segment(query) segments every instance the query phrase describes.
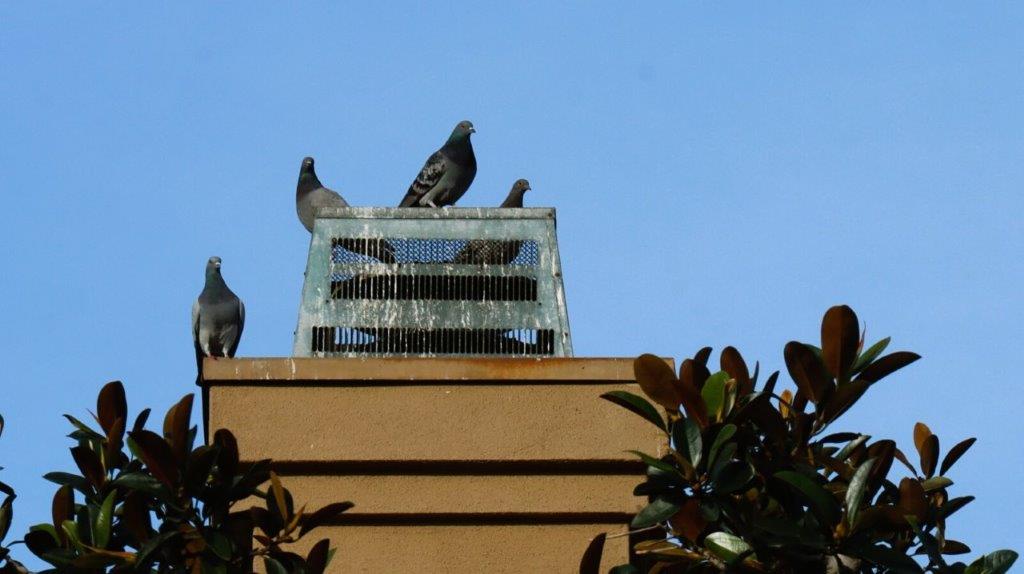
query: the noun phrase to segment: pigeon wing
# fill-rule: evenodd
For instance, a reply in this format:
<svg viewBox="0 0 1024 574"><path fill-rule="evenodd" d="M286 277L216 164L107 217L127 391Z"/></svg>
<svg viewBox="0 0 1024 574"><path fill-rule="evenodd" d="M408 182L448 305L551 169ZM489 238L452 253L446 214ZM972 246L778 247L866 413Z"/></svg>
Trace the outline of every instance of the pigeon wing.
<svg viewBox="0 0 1024 574"><path fill-rule="evenodd" d="M441 180L444 175L447 168L447 162L445 157L439 150L430 156L412 184L410 186L399 207L412 207L416 205L419 200L436 186Z"/></svg>

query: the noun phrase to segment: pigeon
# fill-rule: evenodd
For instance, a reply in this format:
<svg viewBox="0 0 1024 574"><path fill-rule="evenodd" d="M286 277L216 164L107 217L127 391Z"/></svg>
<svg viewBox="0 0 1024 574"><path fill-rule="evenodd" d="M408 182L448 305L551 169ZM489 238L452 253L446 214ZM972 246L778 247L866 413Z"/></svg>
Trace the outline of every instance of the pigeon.
<svg viewBox="0 0 1024 574"><path fill-rule="evenodd" d="M478 240L470 240L466 245L453 259L453 263L460 264L473 264L506 265L511 263L519 254L522 244L521 240ZM531 189L528 181L524 179L518 179L513 185L508 195L500 207L505 208L522 208L524 193Z"/></svg>
<svg viewBox="0 0 1024 574"><path fill-rule="evenodd" d="M346 207L350 205L338 193L322 185L315 172L315 160L311 157L305 157L302 163L296 190L296 210L300 221L307 230L312 233L317 212L322 208L329 207ZM392 263L396 261L393 248L387 241L377 241L353 238L343 238L338 242L341 246L352 252L368 256L386 263Z"/></svg>
<svg viewBox="0 0 1024 574"><path fill-rule="evenodd" d="M296 190L296 208L300 223L312 234L316 213L320 208L329 207L348 207L348 203L336 192L322 185L315 172L313 157L305 157L302 162Z"/></svg>
<svg viewBox="0 0 1024 574"><path fill-rule="evenodd" d="M408 190L398 207L440 207L452 205L466 192L475 177L477 166L470 139L475 130L472 123L468 121L462 121L456 125L446 143L429 157L425 164Z"/></svg>
<svg viewBox="0 0 1024 574"><path fill-rule="evenodd" d="M244 304L227 286L221 274L221 258L214 256L207 261L204 287L192 308L192 331L197 362L199 370L199 380L202 376L202 357L234 357L244 327L245 315Z"/></svg>

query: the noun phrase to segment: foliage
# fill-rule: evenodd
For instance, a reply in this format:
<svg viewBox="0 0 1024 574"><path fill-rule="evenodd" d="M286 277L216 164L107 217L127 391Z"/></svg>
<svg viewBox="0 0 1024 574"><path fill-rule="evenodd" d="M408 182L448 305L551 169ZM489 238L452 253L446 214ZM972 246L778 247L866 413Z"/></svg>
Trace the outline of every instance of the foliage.
<svg viewBox="0 0 1024 574"><path fill-rule="evenodd" d="M319 540L305 558L284 548L353 506L348 502L334 503L311 513L294 507L292 497L265 460L247 466L240 463L236 438L226 429L217 430L210 445L194 446L198 428L190 426L193 396L186 395L166 413L162 435L145 429L150 410L142 410L129 429L127 401L120 381L106 384L99 394L95 416L99 431L69 415L64 415L75 429L69 436L78 444L70 450L79 473L51 472L44 477L59 486L53 498L51 522L34 525L23 539L30 551L55 568L47 572L76 572L80 573L179 572L228 574L253 572L253 560L262 559L266 572L322 574L334 551L327 539ZM253 505L261 499L265 507ZM259 488L269 481L266 491Z"/></svg>
<svg viewBox="0 0 1024 574"><path fill-rule="evenodd" d="M722 350L718 373L707 368L712 349L706 347L681 363L678 376L660 358L645 354L634 361L636 378L645 395L665 410L665 417L646 398L619 390L602 396L656 425L665 435L669 451L661 458L635 452L647 466L646 480L633 491L650 501L634 518L631 528L653 530L662 535L636 544L633 549L650 572L822 572L995 574L1007 571L1018 555L1008 550L991 553L968 565L947 557L969 553L969 546L946 536L948 518L974 499L970 496L951 497L950 469L975 441L972 437L955 444L940 461L940 439L919 422L913 432L918 468L892 440L876 440L855 432L825 432L875 384L920 357L912 352L883 353L889 342L888 337L865 349L856 314L846 305L830 308L822 320L821 348L793 341L784 346L784 360L797 391L775 392L779 372L772 373L758 389L759 365L752 375L740 353L730 346ZM597 573L604 534L595 539L580 565L583 573ZM900 462L910 473L897 481L888 479L894 461ZM623 565L616 572L640 572L633 566Z"/></svg>
<svg viewBox="0 0 1024 574"><path fill-rule="evenodd" d="M4 540L9 531L13 517L13 502L16 497L15 491L8 485L0 480L0 492L5 497L0 504L0 574L13 574L27 572L22 565L10 557L10 549L4 545ZM1 436L4 428L4 419L0 415L0 434Z"/></svg>

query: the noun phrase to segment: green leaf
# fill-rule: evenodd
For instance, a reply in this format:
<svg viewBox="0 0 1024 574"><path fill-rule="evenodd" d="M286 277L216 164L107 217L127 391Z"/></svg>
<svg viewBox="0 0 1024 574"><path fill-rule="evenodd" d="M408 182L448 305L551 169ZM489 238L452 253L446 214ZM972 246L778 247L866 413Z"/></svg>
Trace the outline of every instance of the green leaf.
<svg viewBox="0 0 1024 574"><path fill-rule="evenodd" d="M136 555L136 564L139 566L144 566L151 555L165 543L179 534L176 530L170 532L166 532L148 539L139 550Z"/></svg>
<svg viewBox="0 0 1024 574"><path fill-rule="evenodd" d="M867 480L875 459L871 458L864 462L858 467L849 483L846 494L847 519L848 525L851 529L855 528L857 515L865 493L867 485Z"/></svg>
<svg viewBox="0 0 1024 574"><path fill-rule="evenodd" d="M864 444L870 439L870 435L860 435L860 436L852 440L836 453L833 458L840 462L845 461L855 449Z"/></svg>
<svg viewBox="0 0 1024 574"><path fill-rule="evenodd" d="M265 569L268 574L289 574L288 570L278 561L274 559L269 557L265 557L264 560Z"/></svg>
<svg viewBox="0 0 1024 574"><path fill-rule="evenodd" d="M709 534L704 540L705 547L726 562L732 561L742 555L751 552L752 548L742 539L732 534L720 531Z"/></svg>
<svg viewBox="0 0 1024 574"><path fill-rule="evenodd" d="M675 423L678 424L682 423L684 441L682 445L677 444L677 450L688 454L688 459L696 470L701 461L703 446L700 426L691 417Z"/></svg>
<svg viewBox="0 0 1024 574"><path fill-rule="evenodd" d="M665 521L669 519L679 511L680 505L670 501L662 497L657 497L638 513L631 522L631 528L646 528Z"/></svg>
<svg viewBox="0 0 1024 574"><path fill-rule="evenodd" d="M727 441L733 437L737 429L736 425L730 423L723 426L719 431L709 451L709 465L714 465L716 456L721 448Z"/></svg>
<svg viewBox="0 0 1024 574"><path fill-rule="evenodd" d="M740 490L753 478L754 470L747 461L737 460L733 460L722 465L712 477L715 491L720 494L728 494Z"/></svg>
<svg viewBox="0 0 1024 574"><path fill-rule="evenodd" d="M163 486L161 482L152 476L141 472L133 472L120 474L116 479L112 481L113 485L124 489L135 490L150 494L157 494L162 490Z"/></svg>
<svg viewBox="0 0 1024 574"><path fill-rule="evenodd" d="M601 395L601 397L638 415L655 425L665 433L666 426L665 422L658 411L652 404L642 397L625 391L611 391Z"/></svg>
<svg viewBox="0 0 1024 574"><path fill-rule="evenodd" d="M865 546L859 549L860 556L875 564L889 569L893 574L915 574L923 572L921 568L912 558L901 552L896 551L884 546Z"/></svg>
<svg viewBox="0 0 1024 574"><path fill-rule="evenodd" d="M720 371L708 377L701 391L701 395L706 405L709 421L713 422L721 419L725 403L725 384L729 379L729 375L724 371Z"/></svg>
<svg viewBox="0 0 1024 574"><path fill-rule="evenodd" d="M680 473L677 469L667 462L657 459L640 451L632 450L627 451L628 452L637 456L647 465L667 473L676 474Z"/></svg>
<svg viewBox="0 0 1024 574"><path fill-rule="evenodd" d="M841 517L841 510L839 505L832 495L821 486L806 476L796 471L780 471L775 473L774 477L791 485L804 495L808 500L812 509L820 520L830 526L837 524Z"/></svg>
<svg viewBox="0 0 1024 574"><path fill-rule="evenodd" d="M105 436L97 432L71 415L65 414L64 417L74 426L93 439L98 440L105 440Z"/></svg>
<svg viewBox="0 0 1024 574"><path fill-rule="evenodd" d="M1015 551L1005 549L990 553L990 554L980 557L965 570L964 574L1002 574L1007 573L1019 556Z"/></svg>
<svg viewBox="0 0 1024 574"><path fill-rule="evenodd" d="M921 482L921 487L925 492L929 492L948 487L955 483L952 480L944 476L935 476Z"/></svg>
<svg viewBox="0 0 1024 574"><path fill-rule="evenodd" d="M851 369L851 374L854 375L861 371L883 352L890 342L891 338L887 337L877 342L861 354Z"/></svg>
<svg viewBox="0 0 1024 574"><path fill-rule="evenodd" d="M43 478L61 486L67 485L89 496L92 492L92 488L89 482L83 477L64 472L51 472L44 475Z"/></svg>
<svg viewBox="0 0 1024 574"><path fill-rule="evenodd" d="M110 538L110 533L112 524L114 504L117 492L115 488L111 490L102 503L93 526L93 546L100 548L106 548Z"/></svg>
<svg viewBox="0 0 1024 574"><path fill-rule="evenodd" d="M635 566L628 564L623 564L614 567L609 570L608 574L640 574L640 570Z"/></svg>

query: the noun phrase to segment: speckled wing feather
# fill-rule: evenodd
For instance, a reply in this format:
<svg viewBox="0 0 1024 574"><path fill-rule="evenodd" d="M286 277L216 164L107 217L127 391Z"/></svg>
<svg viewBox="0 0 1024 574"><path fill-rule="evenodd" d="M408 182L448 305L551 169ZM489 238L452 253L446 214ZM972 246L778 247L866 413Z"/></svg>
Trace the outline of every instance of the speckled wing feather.
<svg viewBox="0 0 1024 574"><path fill-rule="evenodd" d="M417 205L419 201L437 185L440 183L447 169L447 160L441 152L437 151L430 156L421 170L409 188L399 207L413 207Z"/></svg>

